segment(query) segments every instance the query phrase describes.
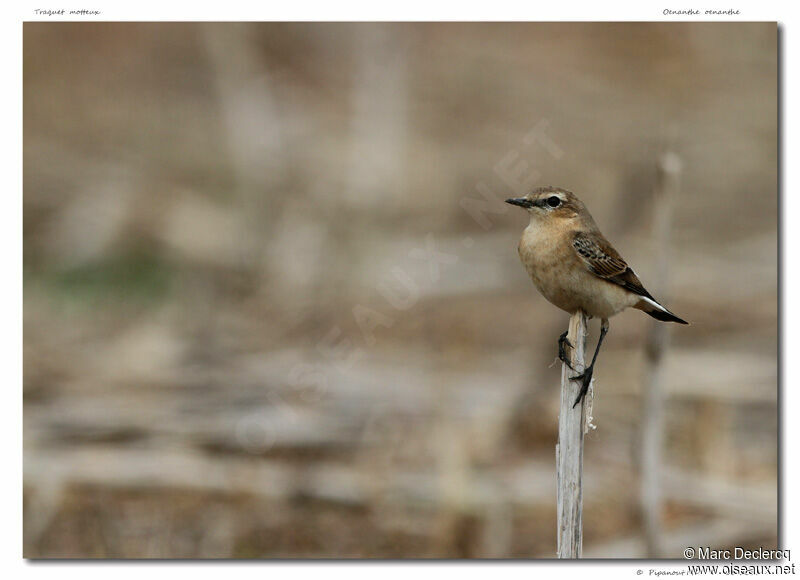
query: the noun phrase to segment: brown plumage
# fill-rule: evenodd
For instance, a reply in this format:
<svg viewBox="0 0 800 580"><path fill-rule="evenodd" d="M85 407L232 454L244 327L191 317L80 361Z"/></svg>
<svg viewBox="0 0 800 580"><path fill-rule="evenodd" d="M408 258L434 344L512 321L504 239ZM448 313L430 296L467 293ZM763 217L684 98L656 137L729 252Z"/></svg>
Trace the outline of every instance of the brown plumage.
<svg viewBox="0 0 800 580"><path fill-rule="evenodd" d="M591 317L602 318L600 339L591 364L580 378L584 378L584 387L578 400L586 393L600 345L608 329L608 318L629 307L640 309L658 320L688 324L655 300L645 288L634 272L602 234L584 204L571 191L550 186L538 188L523 197L505 200L509 203L525 208L530 215L530 223L523 233L518 249L521 260L536 287L547 300L571 314L581 310ZM563 350L565 339L563 335L559 342L559 357L568 363Z"/></svg>

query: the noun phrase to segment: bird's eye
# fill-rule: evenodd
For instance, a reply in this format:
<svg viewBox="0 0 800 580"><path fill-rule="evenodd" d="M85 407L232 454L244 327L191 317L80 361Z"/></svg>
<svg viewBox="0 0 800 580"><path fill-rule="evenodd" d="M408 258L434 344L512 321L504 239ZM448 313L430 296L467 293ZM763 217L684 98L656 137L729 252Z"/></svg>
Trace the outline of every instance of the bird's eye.
<svg viewBox="0 0 800 580"><path fill-rule="evenodd" d="M546 202L548 206L554 208L558 207L561 203L561 202L560 198L556 196L553 196L548 198Z"/></svg>

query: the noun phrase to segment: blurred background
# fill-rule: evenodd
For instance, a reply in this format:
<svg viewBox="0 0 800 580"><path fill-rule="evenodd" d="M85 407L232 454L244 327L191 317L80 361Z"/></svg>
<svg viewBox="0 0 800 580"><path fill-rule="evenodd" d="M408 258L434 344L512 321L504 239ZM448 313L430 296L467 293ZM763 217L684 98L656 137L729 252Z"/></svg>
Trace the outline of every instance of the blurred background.
<svg viewBox="0 0 800 580"><path fill-rule="evenodd" d="M551 365L568 317L539 296L519 262L515 248L527 216L501 200L548 183L575 191L651 292L692 326L669 328L634 310L615 317L595 373L594 426L587 436L584 471L584 557L680 557L684 546L777 548L777 113L777 27L773 24L599 23L357 24L337 23L28 23L24 24L24 554L27 558L352 558L552 558L556 553L555 461L560 365Z"/></svg>

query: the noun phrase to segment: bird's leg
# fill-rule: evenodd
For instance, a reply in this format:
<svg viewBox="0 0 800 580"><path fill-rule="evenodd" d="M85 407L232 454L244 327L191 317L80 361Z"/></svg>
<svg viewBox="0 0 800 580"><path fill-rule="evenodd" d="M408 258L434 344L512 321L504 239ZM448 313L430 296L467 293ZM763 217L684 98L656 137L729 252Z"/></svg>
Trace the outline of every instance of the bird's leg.
<svg viewBox="0 0 800 580"><path fill-rule="evenodd" d="M562 334L561 334L558 340L558 359L562 361L571 370L575 370L572 365L566 353L565 346L573 349L573 346L567 338L568 331L566 331Z"/></svg>
<svg viewBox="0 0 800 580"><path fill-rule="evenodd" d="M581 389L573 405L573 409L584 398L588 391L592 378L593 368L599 352L603 340L609 329L609 324L608 319L604 318L601 323L601 330L597 345L590 365L579 375L571 377L571 380L580 380L582 384Z"/></svg>

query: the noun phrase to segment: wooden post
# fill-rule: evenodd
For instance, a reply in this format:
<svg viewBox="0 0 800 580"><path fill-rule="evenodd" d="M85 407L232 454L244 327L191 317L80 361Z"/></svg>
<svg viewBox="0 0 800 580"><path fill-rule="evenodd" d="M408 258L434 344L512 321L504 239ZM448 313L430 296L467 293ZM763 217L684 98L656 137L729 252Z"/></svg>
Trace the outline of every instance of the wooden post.
<svg viewBox="0 0 800 580"><path fill-rule="evenodd" d="M572 408L581 387L580 382L570 380L571 377L583 372L585 364L584 360L587 330L587 317L583 312L579 311L571 316L567 338L574 347L566 351L571 354L572 370L562 363L561 386L561 396L558 443L556 447L557 477L557 515L558 533L557 550L559 558L580 558L582 551L582 482L583 452L587 401L591 396L590 392L579 405Z"/></svg>
<svg viewBox="0 0 800 580"><path fill-rule="evenodd" d="M653 320L651 324L645 345L646 365L646 375L643 387L640 432L639 462L640 470L640 509L647 553L648 558L659 558L664 556L662 516L661 472L664 422L663 357L668 347L668 324ZM673 198L677 195L681 170L681 161L675 153L666 153L659 162L659 181L656 188L653 210L653 236L656 246L654 261L656 265L649 285L661 300L667 300L669 273L669 260Z"/></svg>

